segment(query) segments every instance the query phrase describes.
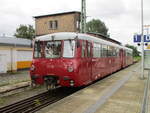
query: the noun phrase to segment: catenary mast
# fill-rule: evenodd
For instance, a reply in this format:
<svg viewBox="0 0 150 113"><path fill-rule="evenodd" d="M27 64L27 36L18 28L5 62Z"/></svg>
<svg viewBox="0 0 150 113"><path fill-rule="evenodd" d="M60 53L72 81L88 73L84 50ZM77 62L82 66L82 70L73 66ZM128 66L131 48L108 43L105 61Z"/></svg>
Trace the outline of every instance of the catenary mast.
<svg viewBox="0 0 150 113"><path fill-rule="evenodd" d="M86 33L86 0L82 0L81 7L81 33Z"/></svg>

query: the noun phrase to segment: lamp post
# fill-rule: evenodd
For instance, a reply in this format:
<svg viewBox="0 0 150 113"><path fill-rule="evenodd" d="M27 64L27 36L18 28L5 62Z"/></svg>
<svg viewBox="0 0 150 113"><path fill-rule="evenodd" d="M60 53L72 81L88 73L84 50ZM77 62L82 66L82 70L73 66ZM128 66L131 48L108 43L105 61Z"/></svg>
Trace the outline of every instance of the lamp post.
<svg viewBox="0 0 150 113"><path fill-rule="evenodd" d="M141 67L142 65L141 75L141 79L144 79L144 37L143 34L144 30L143 26L144 28L143 23L143 0L141 0L141 38L142 52L142 60Z"/></svg>

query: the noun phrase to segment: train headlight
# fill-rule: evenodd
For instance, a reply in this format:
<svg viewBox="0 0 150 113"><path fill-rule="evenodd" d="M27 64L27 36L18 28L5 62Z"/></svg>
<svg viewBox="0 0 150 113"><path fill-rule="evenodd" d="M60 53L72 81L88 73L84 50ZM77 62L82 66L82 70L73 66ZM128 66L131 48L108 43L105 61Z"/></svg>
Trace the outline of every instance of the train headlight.
<svg viewBox="0 0 150 113"><path fill-rule="evenodd" d="M68 72L73 72L74 71L73 67L68 67Z"/></svg>
<svg viewBox="0 0 150 113"><path fill-rule="evenodd" d="M74 81L72 79L70 82L70 86L74 86Z"/></svg>
<svg viewBox="0 0 150 113"><path fill-rule="evenodd" d="M35 69L35 66L33 64L30 69L32 71L36 70Z"/></svg>

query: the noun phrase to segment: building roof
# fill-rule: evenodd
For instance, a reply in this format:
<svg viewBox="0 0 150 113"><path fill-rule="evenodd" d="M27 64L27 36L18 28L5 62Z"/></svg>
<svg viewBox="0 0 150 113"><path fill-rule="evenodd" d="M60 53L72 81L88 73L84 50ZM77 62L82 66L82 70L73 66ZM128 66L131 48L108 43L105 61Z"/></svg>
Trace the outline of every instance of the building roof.
<svg viewBox="0 0 150 113"><path fill-rule="evenodd" d="M60 33L56 33L40 36L36 37L35 41L44 41L59 40L66 40L79 38L78 39L86 40L97 43L100 43L116 47L126 49L130 51L132 51L132 50L126 47L122 46L118 44L116 44L112 42L104 40L100 38L98 38L95 36L90 35L86 34L79 33L69 32L58 32Z"/></svg>
<svg viewBox="0 0 150 113"><path fill-rule="evenodd" d="M45 15L35 16L32 18L39 18L43 17L56 16L69 14L78 13L82 13L78 11L72 11L70 12L65 12L61 13L49 14Z"/></svg>
<svg viewBox="0 0 150 113"><path fill-rule="evenodd" d="M20 38L12 37L0 36L0 47L1 45L6 46L20 46L27 47L31 47L31 40Z"/></svg>

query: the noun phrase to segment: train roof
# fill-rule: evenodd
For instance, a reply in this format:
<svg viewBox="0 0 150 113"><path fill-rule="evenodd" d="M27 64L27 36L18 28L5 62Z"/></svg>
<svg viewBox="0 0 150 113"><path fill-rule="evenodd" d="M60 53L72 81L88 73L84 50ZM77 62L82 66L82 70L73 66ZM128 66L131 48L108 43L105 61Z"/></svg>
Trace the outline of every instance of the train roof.
<svg viewBox="0 0 150 113"><path fill-rule="evenodd" d="M35 41L43 41L58 40L63 40L74 39L78 38L77 39L87 40L92 42L104 44L120 48L126 49L130 51L131 51L133 50L124 46L122 46L118 44L112 43L112 42L101 39L94 36L89 35L80 33L68 32L60 32L58 33L49 34L45 35L36 37Z"/></svg>
<svg viewBox="0 0 150 113"><path fill-rule="evenodd" d="M102 39L108 41L112 42L116 44L122 45L122 43L118 41L104 35L100 33L91 32L87 32L86 34L94 36Z"/></svg>

